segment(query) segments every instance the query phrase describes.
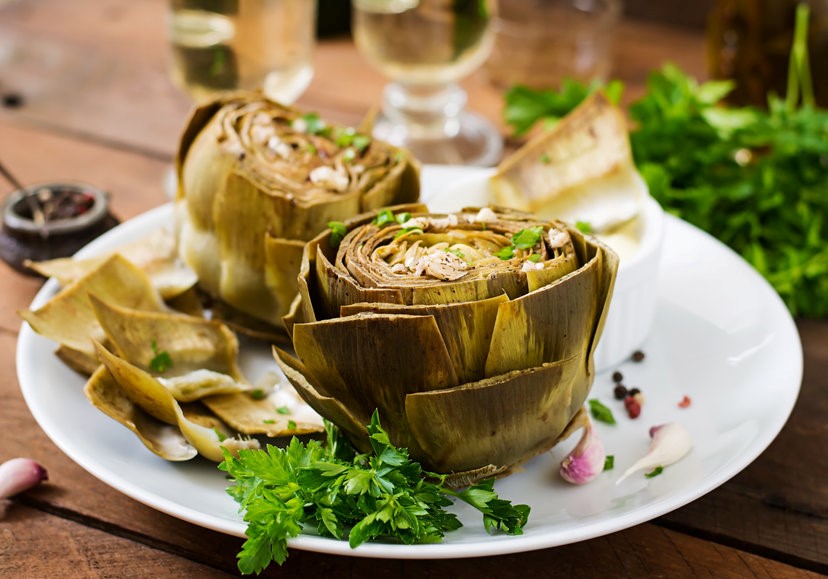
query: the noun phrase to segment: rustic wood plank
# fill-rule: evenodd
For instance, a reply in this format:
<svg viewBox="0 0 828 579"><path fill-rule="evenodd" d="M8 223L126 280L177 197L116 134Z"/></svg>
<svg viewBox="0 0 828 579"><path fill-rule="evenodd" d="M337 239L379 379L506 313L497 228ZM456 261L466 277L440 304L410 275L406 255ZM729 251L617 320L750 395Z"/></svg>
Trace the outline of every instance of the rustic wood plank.
<svg viewBox="0 0 828 579"><path fill-rule="evenodd" d="M62 518L52 516L20 504L6 505L6 513L0 525L0 577L148 577L195 576L205 578L230 577L230 574L161 550Z"/></svg>

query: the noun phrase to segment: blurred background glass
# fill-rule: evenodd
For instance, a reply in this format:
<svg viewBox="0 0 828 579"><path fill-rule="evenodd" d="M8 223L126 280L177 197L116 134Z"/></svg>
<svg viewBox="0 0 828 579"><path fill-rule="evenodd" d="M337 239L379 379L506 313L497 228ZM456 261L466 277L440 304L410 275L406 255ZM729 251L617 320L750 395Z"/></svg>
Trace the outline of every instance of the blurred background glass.
<svg viewBox="0 0 828 579"><path fill-rule="evenodd" d="M305 91L313 76L312 62L316 25L316 2L312 0L169 0L168 29L171 51L171 76L176 84L197 100L203 100L225 90L262 88L269 98L284 103L292 103Z"/></svg>
<svg viewBox="0 0 828 579"><path fill-rule="evenodd" d="M364 58L392 81L385 89L381 111L375 121L373 134L378 138L409 149L422 161L428 163L491 165L499 160L502 148L502 138L490 122L465 110L467 95L457 82L482 65L491 52L494 39L491 22L496 13L496 0L353 0L352 30L356 44Z"/></svg>
<svg viewBox="0 0 828 579"><path fill-rule="evenodd" d="M557 87L566 76L580 81L605 80L611 72L614 33L622 11L621 0L509 0L501 3L498 17L494 19L495 46L486 68L492 83L504 87L520 84L536 88Z"/></svg>

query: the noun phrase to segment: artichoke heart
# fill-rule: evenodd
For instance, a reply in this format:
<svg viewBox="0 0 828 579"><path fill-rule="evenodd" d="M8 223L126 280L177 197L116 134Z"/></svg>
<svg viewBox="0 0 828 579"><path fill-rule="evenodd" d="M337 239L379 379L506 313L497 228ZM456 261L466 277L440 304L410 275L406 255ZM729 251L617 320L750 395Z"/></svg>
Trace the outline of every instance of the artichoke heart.
<svg viewBox="0 0 828 579"><path fill-rule="evenodd" d="M305 114L265 99L259 92L230 94L196 108L184 132L177 157L178 185L176 213L180 255L197 274L201 288L246 315L279 326L297 292L296 281L305 242L327 228L329 222L344 220L366 211L416 200L419 195L419 167L408 153L343 126L328 124L315 114Z"/></svg>
<svg viewBox="0 0 828 579"><path fill-rule="evenodd" d="M464 485L480 477L505 472L555 444L581 409L594 379L593 354L602 331L618 267L618 257L602 243L559 221L541 219L518 211L490 208L468 208L455 214L429 214L420 206L398 206L356 217L341 240L324 231L307 244L300 269L299 294L284 322L291 333L296 357L276 348L276 359L290 381L312 408L341 427L361 450L368 447L365 425L376 408L393 443L404 447L429 470L449 475L449 481Z"/></svg>

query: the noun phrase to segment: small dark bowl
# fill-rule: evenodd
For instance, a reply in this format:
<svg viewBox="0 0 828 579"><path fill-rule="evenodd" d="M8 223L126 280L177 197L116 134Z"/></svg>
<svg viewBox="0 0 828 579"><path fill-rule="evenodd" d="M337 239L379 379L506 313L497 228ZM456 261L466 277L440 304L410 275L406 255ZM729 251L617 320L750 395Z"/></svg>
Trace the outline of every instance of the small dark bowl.
<svg viewBox="0 0 828 579"><path fill-rule="evenodd" d="M82 247L120 222L109 212L109 197L107 193L90 185L68 182L52 182L32 186L13 192L3 204L3 220L0 235L0 257L14 269L28 275L39 275L24 265L27 260L38 261L71 256ZM33 218L32 202L44 209L37 193L48 189L54 199L59 196L65 199L55 217L39 225Z"/></svg>

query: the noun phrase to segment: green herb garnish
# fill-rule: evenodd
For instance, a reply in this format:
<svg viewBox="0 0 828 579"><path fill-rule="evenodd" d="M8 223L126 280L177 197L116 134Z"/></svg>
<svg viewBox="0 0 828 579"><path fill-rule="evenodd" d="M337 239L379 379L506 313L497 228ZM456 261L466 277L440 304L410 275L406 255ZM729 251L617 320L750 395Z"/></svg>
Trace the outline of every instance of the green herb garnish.
<svg viewBox="0 0 828 579"><path fill-rule="evenodd" d="M348 163L352 163L356 157L356 151L352 148L347 148L342 154L342 158L343 162Z"/></svg>
<svg viewBox="0 0 828 579"><path fill-rule="evenodd" d="M312 112L303 115L293 123L294 130L302 130L303 133L314 135L325 135L330 134L330 129L322 119L318 113ZM296 121L301 120L301 122Z"/></svg>
<svg viewBox="0 0 828 579"><path fill-rule="evenodd" d="M446 248L444 252L452 254L460 258L465 260L465 256L463 252L459 249L455 248L456 249Z"/></svg>
<svg viewBox="0 0 828 579"><path fill-rule="evenodd" d="M281 406L276 408L276 412L280 414L281 415L285 415L290 414L290 409L286 406Z"/></svg>
<svg viewBox="0 0 828 579"><path fill-rule="evenodd" d="M510 259L514 257L515 247L512 245L502 247L499 251L494 253L494 255L502 260L506 260Z"/></svg>
<svg viewBox="0 0 828 579"><path fill-rule="evenodd" d="M652 470L644 475L647 478L653 478L661 474L662 474L663 470L664 470L662 466L658 466Z"/></svg>
<svg viewBox="0 0 828 579"><path fill-rule="evenodd" d="M518 249L529 249L533 247L541 240L543 232L543 226L536 226L527 229L523 229L512 235L511 240L514 246Z"/></svg>
<svg viewBox="0 0 828 579"><path fill-rule="evenodd" d="M275 422L275 420L273 419L263 419L262 423L263 422L265 424L274 424Z"/></svg>
<svg viewBox="0 0 828 579"><path fill-rule="evenodd" d="M401 225L405 223L411 219L411 213L409 212L401 212L395 216L395 220Z"/></svg>
<svg viewBox="0 0 828 579"><path fill-rule="evenodd" d="M592 234L593 230L590 222L582 221L579 220L575 222L575 226L581 233L588 234Z"/></svg>
<svg viewBox="0 0 828 579"><path fill-rule="evenodd" d="M326 224L331 231L330 238L330 243L332 247L337 248L347 233L347 228L344 222L338 221L331 221Z"/></svg>
<svg viewBox="0 0 828 579"><path fill-rule="evenodd" d="M542 256L541 255L537 253L533 253L527 257L528 261L530 261L534 263L538 263L542 258Z"/></svg>
<svg viewBox="0 0 828 579"><path fill-rule="evenodd" d="M258 400L264 399L266 395L263 389L255 389L250 392L250 395L253 399Z"/></svg>
<svg viewBox="0 0 828 579"><path fill-rule="evenodd" d="M151 347L154 355L149 364L149 369L154 373L162 373L169 369L173 366L173 361L168 351L164 350L159 350L156 340L152 340Z"/></svg>
<svg viewBox="0 0 828 579"><path fill-rule="evenodd" d="M525 505L514 505L496 496L491 479L460 492L444 487L445 476L424 472L419 464L410 459L407 450L394 447L382 429L376 411L368 428L372 452L359 455L333 425L326 423L327 445L313 439L304 444L294 437L285 449L272 446L259 450L241 449L236 458L226 450L220 468L236 481L227 491L239 504L247 524L247 538L238 557L238 568L243 573L259 573L273 561L282 564L288 556L287 539L299 535L306 525L321 535L349 541L351 548L378 538L391 539L405 544L438 542L447 532L463 526L456 516L445 509L453 503L449 497L460 499L483 513L485 529L491 532L500 530L510 534L521 534L531 509Z"/></svg>
<svg viewBox="0 0 828 579"><path fill-rule="evenodd" d="M287 427L288 430L296 430L297 426L296 422L292 420L288 420Z"/></svg>
<svg viewBox="0 0 828 579"><path fill-rule="evenodd" d="M228 438L227 435L215 428L213 428L213 430L217 437L220 443L224 441Z"/></svg>
<svg viewBox="0 0 828 579"><path fill-rule="evenodd" d="M589 399L588 403L591 415L597 420L609 424L616 424L616 421L611 410L596 399Z"/></svg>
<svg viewBox="0 0 828 579"><path fill-rule="evenodd" d="M606 455L605 458L604 464L603 471L608 471L613 469L614 467L614 455Z"/></svg>
<svg viewBox="0 0 828 579"><path fill-rule="evenodd" d="M540 157L540 162L544 164L548 164L552 161L547 153L543 153Z"/></svg>
<svg viewBox="0 0 828 579"><path fill-rule="evenodd" d="M395 222L395 218L393 213L389 210L383 210L373 219L372 223L377 226L381 227L389 223Z"/></svg>
<svg viewBox="0 0 828 579"><path fill-rule="evenodd" d="M353 147L360 153L364 152L371 143L371 138L365 135L358 134L353 137Z"/></svg>

